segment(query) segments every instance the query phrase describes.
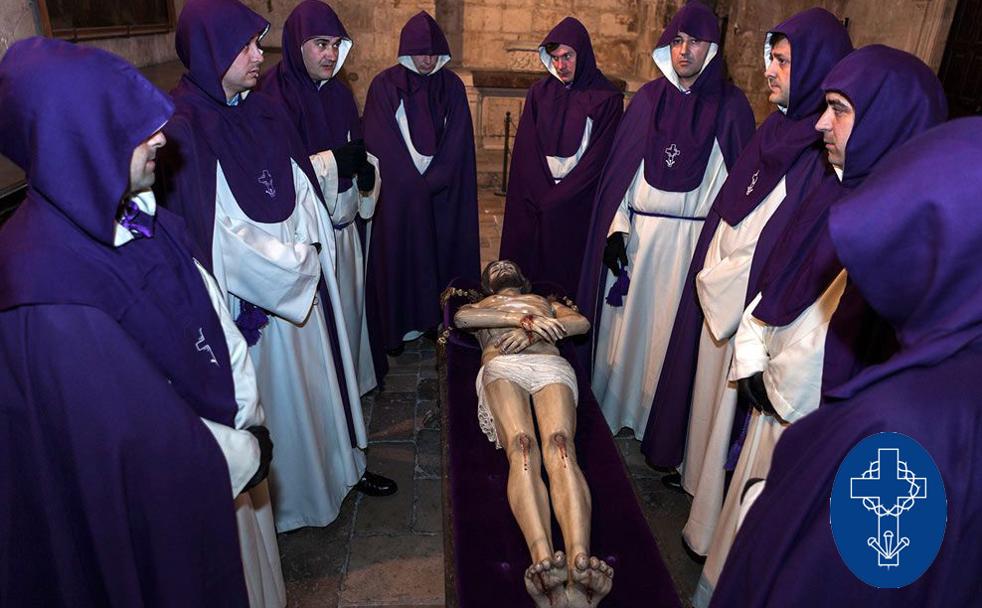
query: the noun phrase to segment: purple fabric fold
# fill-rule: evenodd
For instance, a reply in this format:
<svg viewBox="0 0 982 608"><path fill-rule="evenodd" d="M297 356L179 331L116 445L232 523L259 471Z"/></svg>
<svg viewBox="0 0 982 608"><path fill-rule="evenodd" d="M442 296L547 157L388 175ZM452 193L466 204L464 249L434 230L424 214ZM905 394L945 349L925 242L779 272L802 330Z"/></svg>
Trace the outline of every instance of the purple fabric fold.
<svg viewBox="0 0 982 608"><path fill-rule="evenodd" d="M610 306L617 307L623 306L623 301L628 292L630 285L630 278L625 267L620 273L608 292L605 300Z"/></svg>
<svg viewBox="0 0 982 608"><path fill-rule="evenodd" d="M578 284L592 208L602 168L610 153L623 105L622 95L595 65L593 50L588 33L580 22L570 17L563 20L542 42L567 44L577 52L577 65L573 83L568 87L550 73L529 89L515 139L503 224L499 258L515 261L531 281L551 281L559 284L570 293L574 293ZM555 182L546 160L547 156L573 156L581 144L587 117L593 121L589 144L576 166L559 183Z"/></svg>
<svg viewBox="0 0 982 608"><path fill-rule="evenodd" d="M364 114L365 142L369 152L379 158L383 186L374 217L366 280L366 313L376 375L381 379L388 368L385 351L399 347L406 332L436 328L440 321L439 295L453 277L478 278L480 261L477 212L476 167L472 123L464 85L457 75L445 68L423 77L400 64L380 72L369 87ZM426 101L430 108L443 108L435 122L442 126L431 163L423 175L417 170L395 119L400 103L408 105L416 98L432 95L436 98ZM404 48L422 54L441 54L445 40L435 34L429 19L414 17L403 31ZM426 127L427 117L414 127L414 113L407 112L411 130Z"/></svg>
<svg viewBox="0 0 982 608"><path fill-rule="evenodd" d="M982 385L978 370L982 364L982 282L974 257L982 231L982 217L977 212L978 191L982 188L982 171L977 161L982 154L982 118L953 121L916 136L883 160L857 190L833 205L828 223L836 252L870 306L893 325L900 339L900 351L880 366L871 367L834 392L840 402L828 404L788 428L778 443L765 489L753 505L739 531L714 593L711 608L785 606L808 608L833 604L922 606L926 608L975 605L982 591L982 581L968 564L982 563L982 487L973 472L982 459L982 412L977 401ZM840 559L829 524L831 487L841 462L859 441L878 431L905 433L925 448L940 471L945 487L948 520L940 551L924 575L900 589L877 589L856 578Z"/></svg>

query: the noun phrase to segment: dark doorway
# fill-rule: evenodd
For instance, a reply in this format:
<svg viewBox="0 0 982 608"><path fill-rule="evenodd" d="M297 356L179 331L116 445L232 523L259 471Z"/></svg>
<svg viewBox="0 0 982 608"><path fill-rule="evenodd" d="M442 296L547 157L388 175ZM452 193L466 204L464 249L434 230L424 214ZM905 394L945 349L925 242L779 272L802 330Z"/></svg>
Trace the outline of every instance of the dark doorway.
<svg viewBox="0 0 982 608"><path fill-rule="evenodd" d="M954 118L959 116L982 115L982 0L959 0L947 42L939 73L948 99L950 116Z"/></svg>

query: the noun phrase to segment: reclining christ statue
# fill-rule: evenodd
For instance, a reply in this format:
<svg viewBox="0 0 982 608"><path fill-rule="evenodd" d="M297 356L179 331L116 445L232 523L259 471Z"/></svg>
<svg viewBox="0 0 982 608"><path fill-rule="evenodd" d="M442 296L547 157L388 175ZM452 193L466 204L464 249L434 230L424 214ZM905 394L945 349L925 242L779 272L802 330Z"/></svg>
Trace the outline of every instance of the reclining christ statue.
<svg viewBox="0 0 982 608"><path fill-rule="evenodd" d="M475 332L482 349L482 366L477 376L478 416L481 429L498 448L504 447L509 462L508 501L531 552L532 564L525 572L525 585L537 608L584 608L596 605L612 588L613 568L590 553L591 495L577 462L574 443L578 389L574 371L554 344L566 336L587 333L589 321L571 308L530 293L530 285L515 263L505 260L489 263L482 273L482 287L488 295L482 301L461 307L454 317L456 327ZM551 530L550 498L571 560L561 551L554 551ZM551 486L548 495L540 472L544 460ZM537 420L542 448L534 435L533 412Z"/></svg>

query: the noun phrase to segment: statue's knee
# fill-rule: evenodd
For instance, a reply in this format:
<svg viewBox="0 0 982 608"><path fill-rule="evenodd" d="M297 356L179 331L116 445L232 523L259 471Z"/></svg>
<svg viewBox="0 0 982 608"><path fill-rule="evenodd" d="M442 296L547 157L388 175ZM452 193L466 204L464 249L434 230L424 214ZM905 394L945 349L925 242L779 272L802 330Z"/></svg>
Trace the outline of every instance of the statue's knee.
<svg viewBox="0 0 982 608"><path fill-rule="evenodd" d="M547 453L547 461L553 463L557 464L566 462L572 453L573 449L573 443L569 433L565 429L552 434L549 439L549 447Z"/></svg>
<svg viewBox="0 0 982 608"><path fill-rule="evenodd" d="M520 459L527 463L529 459L533 454L535 450L535 444L530 436L524 432L517 434L511 438L509 452L513 458Z"/></svg>

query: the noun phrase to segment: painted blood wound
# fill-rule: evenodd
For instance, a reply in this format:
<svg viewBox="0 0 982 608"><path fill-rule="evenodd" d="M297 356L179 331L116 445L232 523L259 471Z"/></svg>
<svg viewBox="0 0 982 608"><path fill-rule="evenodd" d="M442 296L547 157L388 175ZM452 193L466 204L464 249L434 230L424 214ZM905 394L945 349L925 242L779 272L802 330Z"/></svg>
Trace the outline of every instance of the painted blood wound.
<svg viewBox="0 0 982 608"><path fill-rule="evenodd" d="M522 435L519 439L523 454L524 470L528 472L528 462L530 450L530 439L526 436Z"/></svg>
<svg viewBox="0 0 982 608"><path fill-rule="evenodd" d="M568 468L567 465L567 448L566 439L564 435L560 434L556 434L553 438L554 443L558 447L563 463L564 468Z"/></svg>

